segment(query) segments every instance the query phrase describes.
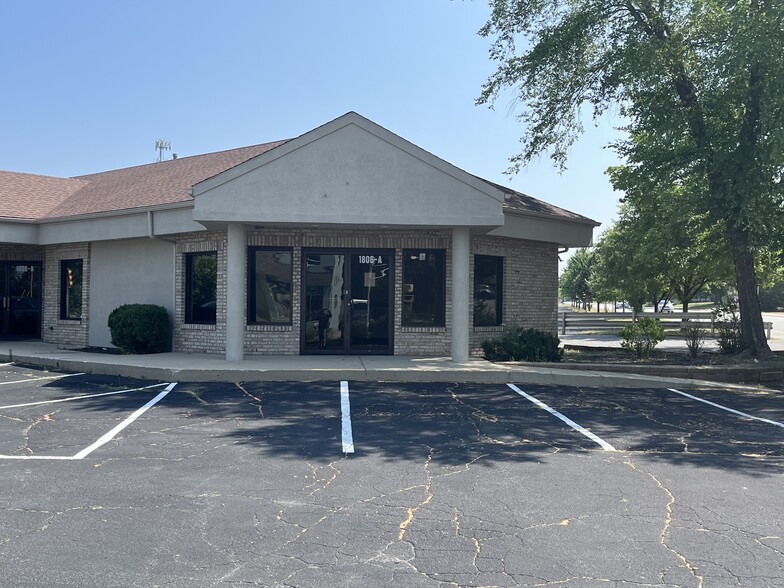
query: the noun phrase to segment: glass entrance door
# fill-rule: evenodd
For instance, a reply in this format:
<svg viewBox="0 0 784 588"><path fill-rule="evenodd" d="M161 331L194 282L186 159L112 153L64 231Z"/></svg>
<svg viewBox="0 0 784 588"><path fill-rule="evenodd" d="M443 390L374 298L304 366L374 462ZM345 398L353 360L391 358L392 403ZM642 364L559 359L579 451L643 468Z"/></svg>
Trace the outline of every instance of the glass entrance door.
<svg viewBox="0 0 784 588"><path fill-rule="evenodd" d="M392 350L392 280L391 276L392 252L388 250L349 250L335 251L303 250L303 308L302 353L365 354L389 354Z"/></svg>
<svg viewBox="0 0 784 588"><path fill-rule="evenodd" d="M0 336L7 338L40 338L41 308L41 265L37 263L11 262L0 262Z"/></svg>

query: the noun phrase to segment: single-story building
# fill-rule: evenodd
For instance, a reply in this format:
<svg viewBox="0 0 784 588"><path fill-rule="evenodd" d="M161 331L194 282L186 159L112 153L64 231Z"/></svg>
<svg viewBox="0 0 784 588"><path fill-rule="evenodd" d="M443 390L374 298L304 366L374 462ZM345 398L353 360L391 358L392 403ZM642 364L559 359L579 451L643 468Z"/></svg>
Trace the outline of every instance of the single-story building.
<svg viewBox="0 0 784 588"><path fill-rule="evenodd" d="M45 342L75 347L111 347L108 314L123 303L149 303L164 306L171 316L175 351L224 354L227 360L240 360L247 354L381 354L447 356L462 361L509 323L557 332L558 249L590 245L595 221L475 176L452 165L352 111L297 138L70 178L0 171L0 338L39 338Z"/></svg>

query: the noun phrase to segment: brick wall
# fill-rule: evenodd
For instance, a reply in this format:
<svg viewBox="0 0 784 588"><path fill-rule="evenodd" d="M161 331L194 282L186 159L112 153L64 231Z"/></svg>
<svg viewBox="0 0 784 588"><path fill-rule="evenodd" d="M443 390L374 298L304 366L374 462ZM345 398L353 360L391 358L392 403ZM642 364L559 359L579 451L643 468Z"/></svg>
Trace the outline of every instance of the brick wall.
<svg viewBox="0 0 784 588"><path fill-rule="evenodd" d="M451 354L451 235L449 231L353 231L258 229L247 232L247 245L293 248L292 325L247 325L245 335L245 353L252 355L297 355L300 351L302 248L391 249L395 251L394 278L394 354L440 356ZM225 354L225 287L227 238L225 232L211 232L182 236L177 240L175 320L174 332L175 350ZM489 237L472 237L471 254L504 256L504 321L556 332L557 324L557 248L553 244ZM402 299L402 250L410 248L446 249L446 325L442 327L401 327ZM185 253L218 251L218 295L215 325L184 324ZM482 340L496 336L502 327L478 327L471 330L471 351L478 354ZM473 257L471 257L471 276L473 280Z"/></svg>
<svg viewBox="0 0 784 588"><path fill-rule="evenodd" d="M43 262L44 258L44 249L38 246L18 245L0 244L0 261L16 261L39 262Z"/></svg>
<svg viewBox="0 0 784 588"><path fill-rule="evenodd" d="M88 243L78 243L65 245L46 246L43 269L43 279L44 283L42 313L42 341L49 343L63 345L70 347L86 347L88 343L88 331L90 276L90 247ZM60 320L60 261L72 259L83 259L82 278L82 318L78 320Z"/></svg>
<svg viewBox="0 0 784 588"><path fill-rule="evenodd" d="M471 284L473 284L473 263L475 254L499 256L504 258L502 319L504 324L517 324L526 328L534 328L557 334L557 317L558 257L556 244L513 239L482 236L471 238ZM481 341L498 337L503 330L503 326L496 327L475 327L471 328L470 347L472 354L481 354Z"/></svg>
<svg viewBox="0 0 784 588"><path fill-rule="evenodd" d="M194 233L179 237L176 242L175 279L175 307L173 331L174 339L174 350L221 354L225 352L225 328L226 318L225 289L227 237L225 232L211 232L207 233ZM185 324L185 253L217 251L217 275L216 325Z"/></svg>
<svg viewBox="0 0 784 588"><path fill-rule="evenodd" d="M41 338L44 342L82 348L88 344L88 325L90 269L89 258L89 244L84 243L55 246L0 245L0 261L41 262L42 266ZM60 320L60 262L64 259L83 259L83 285L82 318L78 320Z"/></svg>

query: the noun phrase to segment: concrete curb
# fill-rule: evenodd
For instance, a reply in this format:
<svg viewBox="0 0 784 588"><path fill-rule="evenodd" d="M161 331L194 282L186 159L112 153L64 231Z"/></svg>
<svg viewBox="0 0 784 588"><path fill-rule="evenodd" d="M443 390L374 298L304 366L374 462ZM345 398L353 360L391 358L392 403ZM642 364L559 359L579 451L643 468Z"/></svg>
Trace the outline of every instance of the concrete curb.
<svg viewBox="0 0 784 588"><path fill-rule="evenodd" d="M164 381L221 382L323 381L428 382L503 384L511 382L520 384L596 388L649 388L676 387L680 389L749 389L750 386L687 378L677 378L593 370L567 369L536 365L496 364L479 360L462 364L442 363L434 367L418 367L402 366L376 367L365 365L368 358L359 358L342 367L323 367L307 365L307 360L301 361L302 366L295 368L275 367L272 360L254 367L244 362L207 361L194 358L190 363L200 363L199 367L184 365L173 367L175 360L166 365L153 365L167 361L166 354L151 356L105 356L99 361L84 353L65 350L40 353L16 353L9 349L7 353L0 353L0 359L47 369Z"/></svg>

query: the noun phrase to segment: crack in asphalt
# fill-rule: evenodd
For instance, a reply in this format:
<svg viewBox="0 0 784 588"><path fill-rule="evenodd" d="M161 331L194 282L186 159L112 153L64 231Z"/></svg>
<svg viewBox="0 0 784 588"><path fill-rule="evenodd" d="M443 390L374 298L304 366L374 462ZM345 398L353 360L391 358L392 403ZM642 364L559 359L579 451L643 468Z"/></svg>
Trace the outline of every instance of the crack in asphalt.
<svg viewBox="0 0 784 588"><path fill-rule="evenodd" d="M264 414L263 407L263 402L261 397L258 397L249 392L243 385L243 382L239 382L235 384L242 392L246 396L254 400L258 409L260 415L262 419L266 418Z"/></svg>
<svg viewBox="0 0 784 588"><path fill-rule="evenodd" d="M417 511L426 506L433 500L433 494L431 490L432 486L433 478L429 468L434 454L434 448L426 446L428 450L428 454L424 464L424 469L426 476L426 480L424 484L416 487L422 487L425 495L425 497L417 506L407 508L407 517L399 526L398 541L403 541L408 527L413 521L416 515Z"/></svg>
<svg viewBox="0 0 784 588"><path fill-rule="evenodd" d="M35 453L29 445L30 443L30 433L33 428L44 422L52 422L54 419L53 415L60 411L59 409L49 413L47 413L36 419L27 427L22 431L23 445L17 448L21 451L25 452L29 455L34 455Z"/></svg>
<svg viewBox="0 0 784 588"><path fill-rule="evenodd" d="M319 492L324 490L336 480L340 473L340 470L334 465L340 461L342 461L347 457L343 456L341 459L333 461L325 466L314 466L308 461L304 462L311 468L311 473L313 480L313 482L305 487L304 490L315 488L309 493L310 497ZM319 471L326 468L328 468L332 470L331 478L327 479L326 477L322 478L319 477Z"/></svg>
<svg viewBox="0 0 784 588"><path fill-rule="evenodd" d="M637 467L631 460L630 456L627 455L623 463L630 467L634 471L647 475L657 486L661 490L666 494L668 501L665 507L665 517L663 526L660 533L659 541L660 545L673 554L697 581L697 588L702 588L704 581L704 577L698 573L698 567L690 561L686 556L669 545L667 538L673 522L673 506L676 502L676 498L672 492L653 474Z"/></svg>

